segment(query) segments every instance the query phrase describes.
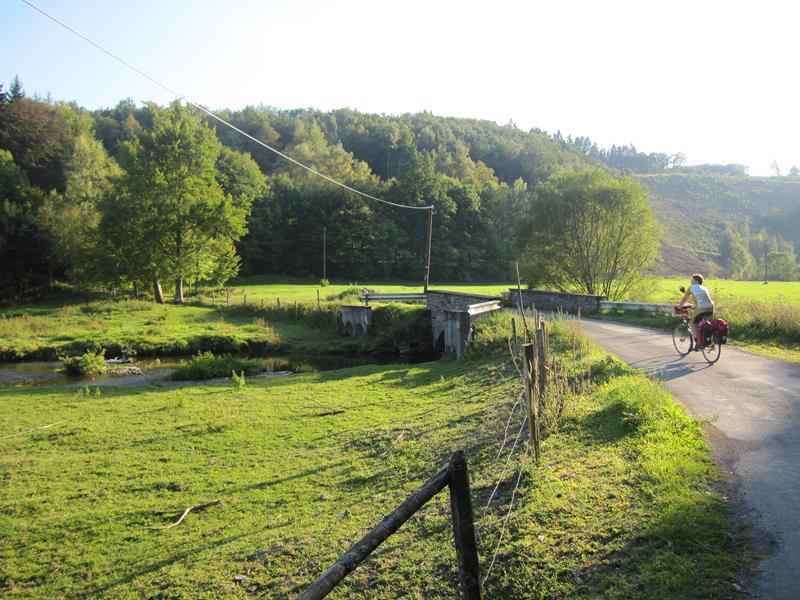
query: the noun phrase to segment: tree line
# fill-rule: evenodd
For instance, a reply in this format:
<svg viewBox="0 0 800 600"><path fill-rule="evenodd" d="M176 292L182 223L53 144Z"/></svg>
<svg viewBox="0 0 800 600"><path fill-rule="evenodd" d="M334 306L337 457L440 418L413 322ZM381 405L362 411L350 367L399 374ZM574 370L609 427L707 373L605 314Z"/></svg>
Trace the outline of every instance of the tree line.
<svg viewBox="0 0 800 600"><path fill-rule="evenodd" d="M327 272L331 277L352 280L371 278L422 279L428 215L423 211L409 211L368 201L307 172L209 117L176 103L166 107L123 100L115 107L88 112L75 104L27 97L17 78L7 91L0 88L0 287L5 298L23 297L63 280L78 285L148 289L159 300L166 285L180 302L186 285L222 285L236 274L322 275L323 229L327 240ZM513 278L515 261L521 256L528 283L620 295L657 256L659 233L643 187L629 178L612 177L606 169L610 156L637 156L635 150L593 151L588 138L564 140L537 129L528 131L487 121L441 117L426 112L396 116L365 114L352 110L280 110L264 105L216 113L257 139L350 186L401 205L434 205L433 279L440 280L493 280ZM577 236L595 236L587 246L576 245ZM675 166L681 157L668 158Z"/></svg>

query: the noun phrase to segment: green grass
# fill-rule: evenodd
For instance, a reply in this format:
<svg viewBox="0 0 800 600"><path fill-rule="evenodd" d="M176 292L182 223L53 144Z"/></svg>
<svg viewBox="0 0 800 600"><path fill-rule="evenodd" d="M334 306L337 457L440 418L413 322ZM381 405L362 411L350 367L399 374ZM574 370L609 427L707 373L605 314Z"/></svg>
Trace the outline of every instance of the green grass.
<svg viewBox="0 0 800 600"><path fill-rule="evenodd" d="M761 281L741 281L722 279L717 279L710 277L705 282L710 291L715 302L721 305L734 301L753 300L769 304L778 304L800 306L800 282L770 282L766 285ZM682 285L688 287L691 273L687 273L685 278L649 278L645 280L640 288L633 293L629 299L640 301L666 303L677 302L682 295L678 288Z"/></svg>
<svg viewBox="0 0 800 600"><path fill-rule="evenodd" d="M99 395L61 387L0 389L0 584L0 595L42 598L84 596L116 598L248 597L247 591L269 598L293 597L439 467L456 448L466 448L480 536L479 551L484 573L492 559L520 466L523 475L496 562L486 583L486 598L603 597L612 598L725 597L739 568L723 502L710 484L717 476L698 424L685 415L662 388L590 346L561 325L554 325L551 338L556 358L566 362L573 383L590 370L601 384L567 396L563 414L544 441L541 467L523 459L521 442L504 471L509 442L497 460L507 423L514 440L523 410L511 411L518 393L515 372L499 348L510 331L507 314L479 322L477 347L466 360L409 365L374 365L280 378L249 380L243 389L230 382L181 387L103 388ZM452 598L457 580L447 493L436 497L335 590L333 598ZM185 506L217 499L223 503L189 515L179 527L159 532L145 528L171 523ZM492 508L483 509L498 478L503 482ZM15 435L53 422L59 425Z"/></svg>
<svg viewBox="0 0 800 600"><path fill-rule="evenodd" d="M230 378L234 372L240 376L252 376L257 375L265 370L265 366L256 360L232 356L216 356L212 353L206 352L198 354L188 361L181 364L169 374L169 379L175 381L195 381L219 378Z"/></svg>
<svg viewBox="0 0 800 600"><path fill-rule="evenodd" d="M282 302L307 301L316 301L318 289L322 300L335 297L355 289L368 288L379 293L422 293L423 289L422 279L419 283L407 282L385 282L381 281L353 282L341 282L333 281L329 286L321 287L317 281L298 279L293 280L282 277L280 281L266 277L252 277L238 279L229 285L233 289L232 301L242 302L242 293L246 292L248 301L254 301L276 304L279 297ZM429 288L487 295L496 295L509 289L512 283L492 282L465 283L461 282L432 282ZM226 299L224 291L222 295L217 295L218 301Z"/></svg>
<svg viewBox="0 0 800 600"><path fill-rule="evenodd" d="M0 313L0 360L54 360L58 357L104 351L108 357L129 353L145 356L186 355L207 351L216 353L293 351L317 353L338 352L394 352L400 349L394 345L400 339L411 351L421 346L426 327L414 327L424 310L420 306L383 304L373 310L374 331L368 337L345 339L336 331L336 315L340 303L325 301L318 310L316 302L284 303L280 308L255 302L222 305L194 304L174 305L132 300L98 300L93 302L61 305L32 305L7 309ZM397 328L408 328L408 335L401 335Z"/></svg>
<svg viewBox="0 0 800 600"><path fill-rule="evenodd" d="M70 296L62 293L51 302L0 308L0 360L54 360L61 355L73 355L105 349L109 357L131 351L148 356L192 354L199 352L282 351L290 348L322 352L342 349L338 337L330 331L311 334L307 325L310 321L320 330L331 330L332 314L342 302L358 302L352 291L365 287L382 292L421 292L421 287L402 283L333 284L322 288L319 284L300 280L277 283L252 278L233 285L229 305L225 292L212 297L207 294L179 306L126 299L90 299L83 295ZM508 284L446 284L447 289L471 293L496 294L508 288ZM372 342L350 341L348 351L388 351L381 344L395 334L391 332ZM316 290L321 292L322 311L317 311Z"/></svg>

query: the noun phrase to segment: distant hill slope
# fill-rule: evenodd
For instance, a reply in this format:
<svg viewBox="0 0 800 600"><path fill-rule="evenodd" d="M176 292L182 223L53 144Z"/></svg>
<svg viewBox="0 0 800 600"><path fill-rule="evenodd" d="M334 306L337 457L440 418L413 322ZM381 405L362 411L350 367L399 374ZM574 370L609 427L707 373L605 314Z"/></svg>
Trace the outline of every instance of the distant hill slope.
<svg viewBox="0 0 800 600"><path fill-rule="evenodd" d="M637 179L648 188L652 204L659 220L665 226L662 241L662 258L653 270L657 275L683 274L689 270L699 270L715 274L725 274L724 265L720 264L718 254L720 237L726 225L736 230L746 226L754 233L763 228L792 242L800 251L800 178L754 177L740 177L705 174L677 174L637 175Z"/></svg>

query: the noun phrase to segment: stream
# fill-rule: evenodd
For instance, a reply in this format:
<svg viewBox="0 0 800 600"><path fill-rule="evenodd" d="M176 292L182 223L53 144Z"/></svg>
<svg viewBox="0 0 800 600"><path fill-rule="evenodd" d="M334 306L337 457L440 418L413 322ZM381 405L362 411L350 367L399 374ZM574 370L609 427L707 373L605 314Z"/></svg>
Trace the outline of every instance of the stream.
<svg viewBox="0 0 800 600"><path fill-rule="evenodd" d="M61 361L39 362L0 363L0 386L29 385L33 386L54 385L82 386L88 383L107 386L135 386L165 379L173 370L183 362L188 362L192 356L168 357L160 359L147 358L128 363L109 363L109 373L93 376L73 376L60 372L62 365ZM282 376L299 373L327 371L369 364L387 364L405 362L414 362L413 358L404 360L391 356L369 356L307 355L302 357L287 355L247 356L264 364L265 371L256 377ZM173 383L185 385L192 382L183 381Z"/></svg>

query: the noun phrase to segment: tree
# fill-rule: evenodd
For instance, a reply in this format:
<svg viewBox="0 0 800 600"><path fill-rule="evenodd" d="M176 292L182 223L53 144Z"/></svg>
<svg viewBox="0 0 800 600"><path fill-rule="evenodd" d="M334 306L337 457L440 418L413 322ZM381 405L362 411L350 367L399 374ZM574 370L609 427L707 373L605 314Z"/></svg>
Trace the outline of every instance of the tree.
<svg viewBox="0 0 800 600"><path fill-rule="evenodd" d="M46 191L53 189L62 192L65 186L64 165L71 148L71 138L67 121L59 111L43 103L22 96L15 98L12 93L11 101L0 105L0 148L11 151L15 161L26 173L31 184L39 187Z"/></svg>
<svg viewBox="0 0 800 600"><path fill-rule="evenodd" d="M522 231L522 265L528 282L535 286L551 286L564 291L569 290L620 298L640 279L642 270L653 263L658 255L661 228L657 223L643 186L628 176L617 180L600 168L585 168L576 172L559 172L537 187L529 223Z"/></svg>
<svg viewBox="0 0 800 600"><path fill-rule="evenodd" d="M217 178L217 164L221 151L221 146L213 131L176 102L165 110L152 106L153 129L139 134L135 141L124 146L122 163L125 173L120 181L120 195L103 203L102 217L107 223L100 229L119 250L117 264L131 271L133 277L146 273L154 282L154 292L159 296L161 278L172 277L175 281L175 303L183 303L183 284L186 276L197 272L198 266L209 261L209 254L219 254L219 240L235 241L243 235L252 200L246 193L236 202L230 193L225 193ZM126 215L126 221L120 222L115 212Z"/></svg>
<svg viewBox="0 0 800 600"><path fill-rule="evenodd" d="M52 237L55 253L54 260L64 265L73 282L87 282L94 274L92 254L94 250L94 235L99 219L98 204L104 196L112 193L112 180L120 174L120 168L107 154L101 143L89 134L83 132L75 140L72 152L65 164L65 191L63 195L51 194L40 209L40 217Z"/></svg>

